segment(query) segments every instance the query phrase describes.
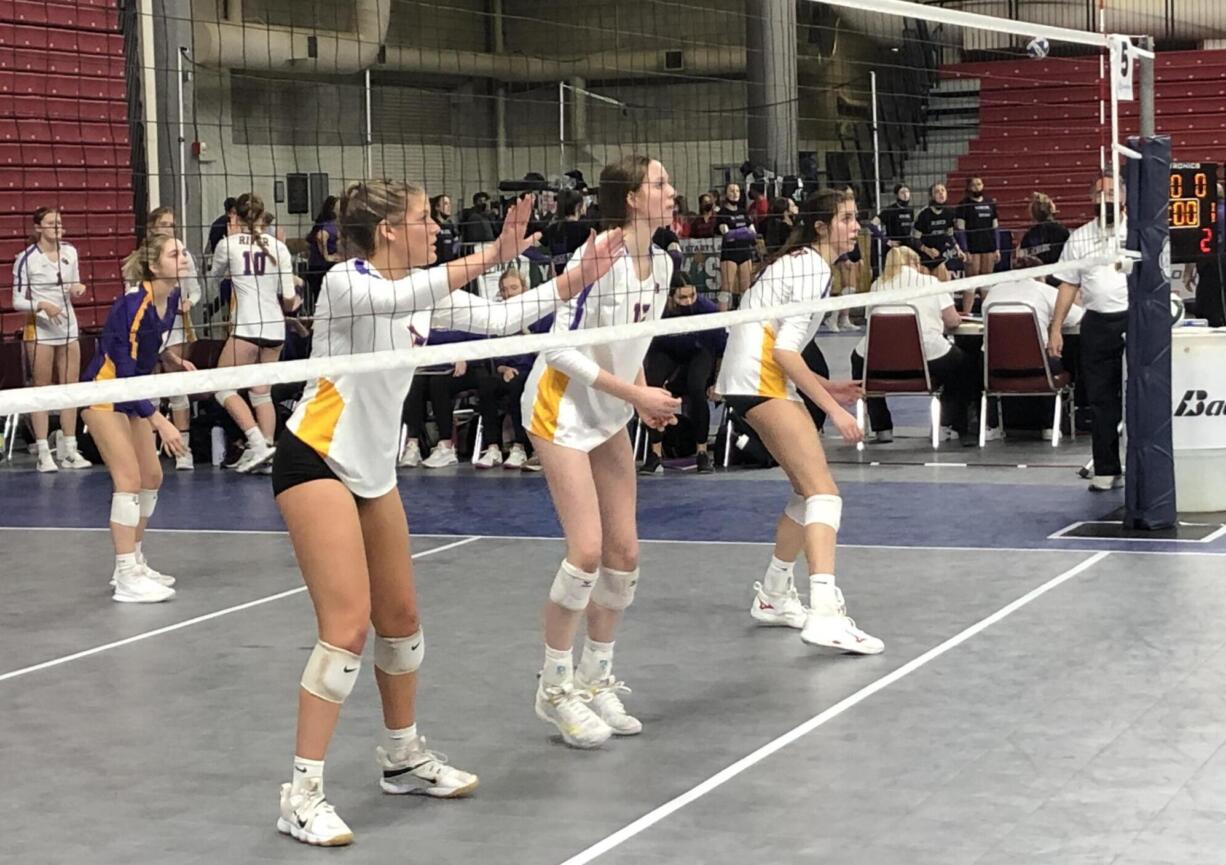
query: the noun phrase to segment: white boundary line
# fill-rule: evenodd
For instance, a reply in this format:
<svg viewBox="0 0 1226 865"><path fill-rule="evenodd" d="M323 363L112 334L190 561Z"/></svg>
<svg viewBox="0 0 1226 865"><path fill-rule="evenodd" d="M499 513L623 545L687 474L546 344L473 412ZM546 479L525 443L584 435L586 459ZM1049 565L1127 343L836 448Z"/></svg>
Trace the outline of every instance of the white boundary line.
<svg viewBox="0 0 1226 865"><path fill-rule="evenodd" d="M1103 560L1111 553L1099 552L1086 559L883 677L875 681L727 767L689 790L658 807L588 848L564 861L561 865L584 865L617 847L804 736L937 658Z"/></svg>
<svg viewBox="0 0 1226 865"><path fill-rule="evenodd" d="M847 549L913 551L1025 553L1049 553L1072 552L1085 553L1102 552L1123 555L1167 555L1226 556L1226 552L1187 550L1166 551L1162 550L1097 549L1082 547L1017 547L840 543L838 547ZM250 535L285 535L287 530L229 529L202 528L198 529L150 528L146 532L173 534ZM639 544L665 544L726 546L773 546L774 541L690 540L684 539L639 538ZM0 531L57 531L110 532L108 527L38 526L0 526ZM483 534L479 538L488 540L564 541L561 536L511 535ZM434 539L468 537L461 534L429 533L413 533L411 538ZM1070 538L1048 538L1071 543L1081 540ZM1120 540L1113 542L1128 543L1132 540ZM1150 542L1143 539L1135 539L1139 542ZM1155 540L1151 542L1174 542Z"/></svg>
<svg viewBox="0 0 1226 865"><path fill-rule="evenodd" d="M1072 523L1057 531L1047 536L1046 540L1061 540L1071 542L1089 542L1107 540L1126 542L1153 543L1187 543L1206 544L1214 541L1226 534L1226 524L1218 524L1218 528L1204 538L1197 539L1133 537L1113 539L1107 538L1090 538L1070 537L1066 534L1084 525L1100 525L1113 524L1113 521L1101 520L1084 520ZM1178 525L1187 526L1211 526L1216 524L1210 523L1206 524L1183 521L1178 521Z"/></svg>
<svg viewBox="0 0 1226 865"><path fill-rule="evenodd" d="M21 676L51 668L117 648L175 631L231 614L283 599L306 591L306 585L223 609L105 644L26 667L0 674L0 683ZM482 539L482 536L470 536L458 541L413 554L412 559L418 559L458 547Z"/></svg>

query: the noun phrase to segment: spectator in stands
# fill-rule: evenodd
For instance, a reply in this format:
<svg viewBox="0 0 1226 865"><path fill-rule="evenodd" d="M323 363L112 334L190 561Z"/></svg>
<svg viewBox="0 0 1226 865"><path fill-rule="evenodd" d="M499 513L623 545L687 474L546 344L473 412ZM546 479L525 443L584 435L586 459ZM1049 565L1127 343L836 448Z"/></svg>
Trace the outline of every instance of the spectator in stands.
<svg viewBox="0 0 1226 865"><path fill-rule="evenodd" d="M789 197L779 197L772 201L768 215L762 227L762 233L765 249L768 256L783 246L794 227L794 221L799 209L795 200Z"/></svg>
<svg viewBox="0 0 1226 865"><path fill-rule="evenodd" d="M187 357L190 345L196 339L190 317L190 310L202 297L199 273L194 259L188 250L182 249L184 275L180 281L180 308L173 325L165 339L159 359L159 371L190 371L196 368ZM173 424L182 436L183 450L175 459L175 470L194 471L194 460L190 447L191 404L188 395L179 395L168 399ZM176 237L176 215L170 207L160 207L149 213L146 223L149 233ZM128 286L128 291L141 290L141 285Z"/></svg>
<svg viewBox="0 0 1226 865"><path fill-rule="evenodd" d="M727 338L726 329L719 328L654 338L644 361L644 374L648 386L668 388L674 395L686 399L684 416L688 419L692 437L690 445L696 450L696 465L698 473L710 473L714 468L708 449L710 410L708 402L718 360L722 357ZM674 273L663 317L717 313L719 308L708 299L699 297L696 290L681 273ZM649 474L662 471L663 431L648 427L649 451L639 473Z"/></svg>
<svg viewBox="0 0 1226 865"><path fill-rule="evenodd" d="M749 288L756 245L756 232L742 203L740 185L730 182L725 189L723 203L717 212L716 221L718 234L722 237L720 260L721 290L719 296L719 306L720 310L735 309L739 304L740 296Z"/></svg>
<svg viewBox="0 0 1226 865"><path fill-rule="evenodd" d="M478 365L477 375L478 398L485 444L483 453L474 465L478 469L489 469L501 464L504 469L522 469L527 465L529 441L522 420L521 400L526 381L535 359L535 353L493 358L489 364ZM504 300L524 293L528 289L524 277L517 269L509 269L503 272L499 282L499 297ZM511 421L514 439L509 451L502 439L504 413L501 409L504 404ZM528 327L524 333L546 333L552 328L554 317L550 314Z"/></svg>
<svg viewBox="0 0 1226 865"><path fill-rule="evenodd" d="M984 182L981 177L975 176L968 180L966 197L959 204L954 227L966 235L967 275L972 277L993 272L1001 257L999 249L997 206L995 200L986 196ZM963 315L972 312L976 294L973 290L961 293Z"/></svg>
<svg viewBox="0 0 1226 865"><path fill-rule="evenodd" d="M308 309L313 310L321 288L324 275L334 264L344 259L338 248L339 235L338 218L338 208L339 200L337 196L328 196L324 201L306 238L308 246L308 268L306 276Z"/></svg>
<svg viewBox="0 0 1226 865"><path fill-rule="evenodd" d="M907 184L901 183L894 187L895 201L881 210L874 221L881 227L886 237L887 250L900 246L914 247L915 243L913 236L915 221L915 213L911 201L911 190Z"/></svg>
<svg viewBox="0 0 1226 865"><path fill-rule="evenodd" d="M943 387L942 400L943 413L965 446L977 446L976 418L972 417L972 408L980 393L978 360L951 343L946 334L962 323L951 294L938 294L915 299L906 303L917 311L924 355L932 382ZM873 292L915 288L936 283L937 279L923 269L919 255L909 247L899 246L888 253L882 275L871 287ZM870 424L878 443L887 443L893 440L893 423L885 398L872 398L867 401ZM853 378L863 378L868 335L856 347L851 356Z"/></svg>
<svg viewBox="0 0 1226 865"><path fill-rule="evenodd" d="M570 256L582 246L593 228L585 218L586 208L584 195L577 190L565 189L558 194L554 220L545 228L541 241L548 249L555 262L555 267L560 271Z"/></svg>
<svg viewBox="0 0 1226 865"><path fill-rule="evenodd" d="M472 208L465 213L461 229L463 243L470 249L493 241L496 236L494 225L494 215L492 214L489 193L479 192L473 195Z"/></svg>
<svg viewBox="0 0 1226 865"><path fill-rule="evenodd" d="M57 208L41 207L33 211L33 232L30 244L18 256L13 267L13 308L28 313L23 339L34 386L78 382L81 366L78 324L71 300L85 295L86 289L80 278L78 253L72 245L65 242L61 212ZM59 414L62 439L57 454L64 468L89 468L92 464L79 454L76 440L77 408L64 408ZM54 472L59 470L48 445L49 412L32 412L38 472Z"/></svg>
<svg viewBox="0 0 1226 865"><path fill-rule="evenodd" d="M1068 228L1054 218L1059 210L1050 197L1043 193L1037 191L1031 194L1028 207L1030 215L1034 223L1026 232L1019 245L1019 255L1023 257L1033 257L1043 265L1055 264L1059 260L1070 233Z"/></svg>
<svg viewBox="0 0 1226 865"><path fill-rule="evenodd" d="M685 197L679 195L675 197L673 219L670 227L673 233L679 238L684 239L690 237L690 226L693 216L688 207L688 203Z"/></svg>
<svg viewBox="0 0 1226 865"><path fill-rule="evenodd" d="M930 204L917 215L912 235L918 247L922 264L942 282L950 280L947 263L954 259L966 260L966 255L960 247L955 236L955 209L948 205L948 191L944 183L936 182L930 188Z"/></svg>
<svg viewBox="0 0 1226 865"><path fill-rule="evenodd" d="M217 245L230 231L231 227L237 224L236 205L238 200L233 197L226 197L223 206L224 213L212 222L205 249L205 254L211 254Z"/></svg>
<svg viewBox="0 0 1226 865"><path fill-rule="evenodd" d="M1119 427L1122 417L1123 360L1128 312L1128 289L1126 276L1111 263L1082 268L1070 264L1079 260L1107 255L1116 229L1114 222L1114 190L1111 177L1095 179L1091 189L1092 201L1100 215L1071 233L1062 253L1060 263L1070 262L1069 268L1056 273L1061 282L1058 298L1049 329L1048 352L1054 356L1062 356L1064 323L1079 289L1085 306L1080 333L1080 376L1091 411L1091 431L1094 466L1090 490L1107 491L1121 486L1123 482L1119 451Z"/></svg>
<svg viewBox="0 0 1226 865"><path fill-rule="evenodd" d="M1057 288L1037 279L1020 279L1016 281L995 284L988 291L982 305L983 314L985 318L993 307L999 307L1004 304L1024 304L1036 312L1041 340L1046 348L1051 324L1059 296ZM1066 327L1080 327L1084 310L1074 302L1069 308L1064 320ZM1015 269L1029 268L1042 266L1043 262L1035 256L1018 256L1014 264ZM1064 368L1060 358L1048 355L1047 362L1052 375L1058 375Z"/></svg>
<svg viewBox="0 0 1226 865"><path fill-rule="evenodd" d="M435 246L437 257L437 263L442 264L458 258L460 254L460 240L459 231L452 218L452 202L449 196L442 194L429 198L431 216L438 225L440 230L435 242Z"/></svg>
<svg viewBox="0 0 1226 865"><path fill-rule="evenodd" d="M714 196L709 193L705 193L699 196L698 203L699 208L698 213L690 223L690 237L702 239L715 237L717 233L717 222L715 200Z"/></svg>
<svg viewBox="0 0 1226 865"><path fill-rule="evenodd" d="M479 383L479 367L483 364L488 366L488 361L460 362L452 366L422 368L417 370L403 408L402 418L407 428L407 438L398 462L399 467L422 467L434 469L456 465L458 461L454 440L454 409L456 397L464 392L477 390ZM475 338L468 333L431 328L429 335L429 345L435 345L466 341ZM438 442L426 458L422 459L422 446L427 443L426 426L427 400L432 410L438 433Z"/></svg>

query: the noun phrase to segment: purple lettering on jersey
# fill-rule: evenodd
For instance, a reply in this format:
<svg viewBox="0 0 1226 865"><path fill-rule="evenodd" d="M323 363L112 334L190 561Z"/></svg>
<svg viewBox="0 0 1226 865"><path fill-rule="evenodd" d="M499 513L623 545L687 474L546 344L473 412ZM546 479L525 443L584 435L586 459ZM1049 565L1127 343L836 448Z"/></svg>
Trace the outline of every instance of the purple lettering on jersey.
<svg viewBox="0 0 1226 865"><path fill-rule="evenodd" d="M420 333L410 321L408 328L412 338L413 347L418 347L425 346L428 341L428 336Z"/></svg>
<svg viewBox="0 0 1226 865"><path fill-rule="evenodd" d="M357 272L363 275L369 276L372 275L367 262L361 259L354 259L354 267Z"/></svg>
<svg viewBox="0 0 1226 865"><path fill-rule="evenodd" d="M651 308L651 304L646 304L636 303L634 307L634 315L633 322L638 323L644 320L647 313Z"/></svg>
<svg viewBox="0 0 1226 865"><path fill-rule="evenodd" d="M586 301L593 285L587 285L579 295L576 301L576 308L574 316L570 324L570 330L577 330L580 326L583 316Z"/></svg>

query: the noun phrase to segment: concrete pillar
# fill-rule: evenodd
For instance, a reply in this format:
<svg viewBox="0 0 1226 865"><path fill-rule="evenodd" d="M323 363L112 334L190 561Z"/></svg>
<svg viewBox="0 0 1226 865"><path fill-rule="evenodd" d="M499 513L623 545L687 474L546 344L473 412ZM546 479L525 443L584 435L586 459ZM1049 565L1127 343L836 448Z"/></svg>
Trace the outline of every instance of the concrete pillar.
<svg viewBox="0 0 1226 865"><path fill-rule="evenodd" d="M588 131L586 85L586 79L576 76L569 79L571 102L570 124L567 133L567 137L571 146L568 161L563 167L563 171L575 168L583 148L587 143Z"/></svg>
<svg viewBox="0 0 1226 865"><path fill-rule="evenodd" d="M746 0L746 37L749 114L747 120L748 125L749 159L781 175L797 173L798 133L797 39L796 3L791 0Z"/></svg>
<svg viewBox="0 0 1226 865"><path fill-rule="evenodd" d="M156 80L157 112L160 128L158 142L159 188L158 200L149 200L150 207L169 206L178 211L182 210L180 178L187 172L187 212L178 213L179 224L189 248L196 254L201 225L199 172L196 160L190 155L190 144L193 139L193 92L195 77L191 63L184 58L183 105L188 152L185 166L180 164L179 125L179 85L180 47L186 47L190 53L192 45L192 27L191 4L188 0L152 0Z"/></svg>

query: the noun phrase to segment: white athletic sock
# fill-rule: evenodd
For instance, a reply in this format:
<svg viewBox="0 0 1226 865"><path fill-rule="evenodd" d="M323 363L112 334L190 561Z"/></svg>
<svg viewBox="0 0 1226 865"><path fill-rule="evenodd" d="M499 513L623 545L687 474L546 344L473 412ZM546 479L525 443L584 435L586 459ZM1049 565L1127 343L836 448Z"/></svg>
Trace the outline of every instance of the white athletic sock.
<svg viewBox="0 0 1226 865"><path fill-rule="evenodd" d="M324 761L309 760L295 755L293 763L292 793L299 793L303 791L307 782L313 779L319 779L322 783L324 765Z"/></svg>
<svg viewBox="0 0 1226 865"><path fill-rule="evenodd" d="M64 436L63 441L64 447L66 452L71 454L76 452L78 447L76 436Z"/></svg>
<svg viewBox="0 0 1226 865"><path fill-rule="evenodd" d="M449 439L441 439L438 443L436 447L443 450L452 450L454 447L453 442Z"/></svg>
<svg viewBox="0 0 1226 865"><path fill-rule="evenodd" d="M137 553L116 554L116 569L117 573L126 574L133 574L137 569Z"/></svg>
<svg viewBox="0 0 1226 865"><path fill-rule="evenodd" d="M786 592L793 582L795 562L785 562L772 555L771 559L763 579L763 585L766 591L775 594L780 594Z"/></svg>
<svg viewBox="0 0 1226 865"><path fill-rule="evenodd" d="M417 727L415 723L407 727L398 729L385 728L385 748L391 753L397 753L402 750L413 740L417 737Z"/></svg>
<svg viewBox="0 0 1226 865"><path fill-rule="evenodd" d="M571 649L557 650L545 644L545 661L542 671L542 680L546 686L560 685L571 681L573 677L573 657Z"/></svg>
<svg viewBox="0 0 1226 865"><path fill-rule="evenodd" d="M262 433L257 425L245 431L245 436L249 446L255 448L263 448L267 446Z"/></svg>
<svg viewBox="0 0 1226 865"><path fill-rule="evenodd" d="M577 678L589 684L603 679L609 675L611 671L615 643L612 641L605 643L586 638L579 666Z"/></svg>
<svg viewBox="0 0 1226 865"><path fill-rule="evenodd" d="M145 560L142 549L142 542L137 541L134 545L134 551L135 561L139 564L143 564Z"/></svg>
<svg viewBox="0 0 1226 865"><path fill-rule="evenodd" d="M181 430L180 432L184 446L190 450L190 430Z"/></svg>
<svg viewBox="0 0 1226 865"><path fill-rule="evenodd" d="M49 455L50 451L48 441L44 437L36 440L36 447L38 455L40 458L44 455Z"/></svg>

